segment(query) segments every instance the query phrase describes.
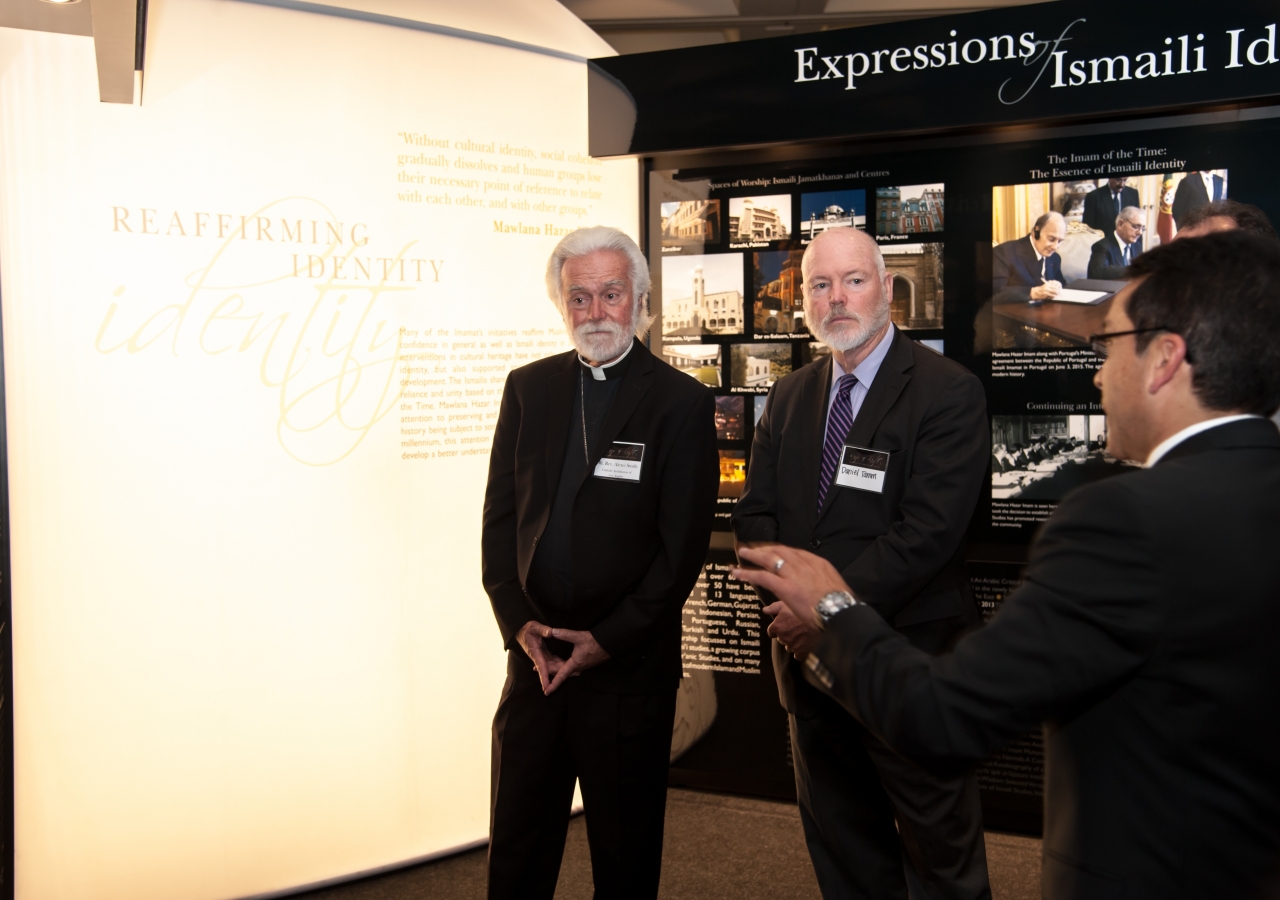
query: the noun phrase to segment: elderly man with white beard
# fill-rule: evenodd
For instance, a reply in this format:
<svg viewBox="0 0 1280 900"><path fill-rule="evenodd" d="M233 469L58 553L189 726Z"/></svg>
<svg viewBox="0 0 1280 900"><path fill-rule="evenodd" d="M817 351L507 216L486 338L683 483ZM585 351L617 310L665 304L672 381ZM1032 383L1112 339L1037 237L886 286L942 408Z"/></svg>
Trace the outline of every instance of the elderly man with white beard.
<svg viewBox="0 0 1280 900"><path fill-rule="evenodd" d="M860 230L847 228L824 231L807 247L802 262L806 322L832 354L776 382L755 433L744 494L733 512L733 526L739 547L763 542L805 548L830 561L862 600L872 606L916 647L937 654L981 619L964 571L964 538L990 463L990 434L982 385L970 371L909 339L889 322L893 280L874 241ZM805 662L819 635L815 622L802 621L777 599L765 594L781 701L789 714L798 798L808 849L824 898L990 899L976 777L937 778L896 754L811 682Z"/></svg>
<svg viewBox="0 0 1280 900"><path fill-rule="evenodd" d="M482 576L508 655L508 672L493 725L488 897L550 899L554 897L576 780L581 785L596 897L653 899L659 885L668 764L681 659L681 612L706 559L719 479L713 396L703 385L654 357L640 340L651 324L644 307L650 283L646 261L635 243L618 229L594 226L568 234L553 251L547 269L547 289L562 315L575 350L517 368L507 378L495 433L483 513Z"/></svg>

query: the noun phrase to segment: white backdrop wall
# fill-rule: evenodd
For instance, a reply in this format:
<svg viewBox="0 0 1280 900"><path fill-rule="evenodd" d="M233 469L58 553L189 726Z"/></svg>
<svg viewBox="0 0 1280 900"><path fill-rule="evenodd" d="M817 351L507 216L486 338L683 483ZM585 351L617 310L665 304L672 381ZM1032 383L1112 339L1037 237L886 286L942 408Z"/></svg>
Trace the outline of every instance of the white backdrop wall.
<svg viewBox="0 0 1280 900"><path fill-rule="evenodd" d="M414 858L483 838L487 830L490 722L503 678L504 654L479 578L479 523L489 441L506 370L567 346L541 276L557 234L581 224L611 223L637 233L636 163L587 161L584 64L456 37L224 0L151 0L145 89L140 106L99 104L91 39L0 29L0 259L12 514L17 889L20 900L177 900L252 896ZM490 33L587 57L611 51L553 0L475 3L365 2L363 9Z"/></svg>

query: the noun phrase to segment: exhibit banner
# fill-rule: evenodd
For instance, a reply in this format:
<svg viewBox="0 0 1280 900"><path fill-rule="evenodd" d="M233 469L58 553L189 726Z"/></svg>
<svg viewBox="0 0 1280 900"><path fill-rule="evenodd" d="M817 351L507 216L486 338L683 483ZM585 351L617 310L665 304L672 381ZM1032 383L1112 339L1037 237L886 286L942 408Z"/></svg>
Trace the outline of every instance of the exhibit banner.
<svg viewBox="0 0 1280 900"><path fill-rule="evenodd" d="M458 5L430 0L366 2L348 8L213 0L150 0L140 105L100 104L91 38L0 29L0 261L12 532L17 897L23 900L187 900L257 896L417 859L484 840L488 832L490 723L505 677L505 652L480 580L479 529L489 447L505 378L512 368L569 348L559 314L545 294L545 261L559 238L580 225L612 224L638 236L637 163L596 161L587 154L586 59L610 49L554 0Z"/></svg>
<svg viewBox="0 0 1280 900"><path fill-rule="evenodd" d="M1226 0L1209 10L1194 0L1116 6L1103 0L1061 0L1018 7L594 60L591 86L592 120L626 125L592 131L592 155L613 156L887 134L903 134L1123 115L1252 100L1280 94L1280 52L1276 6L1264 0ZM1166 171L1168 161L1133 148L1131 155L1113 159L1113 173L1134 176ZM1045 177L1069 177L1086 160L1062 155L1047 163Z"/></svg>

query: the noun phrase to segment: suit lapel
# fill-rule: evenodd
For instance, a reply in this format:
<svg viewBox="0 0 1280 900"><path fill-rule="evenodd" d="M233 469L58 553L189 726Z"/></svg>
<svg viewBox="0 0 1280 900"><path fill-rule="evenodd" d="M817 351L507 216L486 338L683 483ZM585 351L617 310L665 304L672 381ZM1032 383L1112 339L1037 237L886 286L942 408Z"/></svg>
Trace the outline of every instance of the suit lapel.
<svg viewBox="0 0 1280 900"><path fill-rule="evenodd" d="M805 508L810 510L811 524L816 524L817 516L818 489L824 450L825 428L832 370L832 358L828 356L817 365L813 367L807 381L802 387L798 401L798 417L804 426L797 432L802 443L797 449L797 458L810 462L802 468L802 495L805 499Z"/></svg>
<svg viewBox="0 0 1280 900"><path fill-rule="evenodd" d="M578 367L576 352L570 351L548 380L547 389L547 425L545 458L548 504L555 497L563 465L569 426L577 383L576 378Z"/></svg>
<svg viewBox="0 0 1280 900"><path fill-rule="evenodd" d="M846 444L863 448L871 448L871 441L881 422L896 401L911 378L909 371L914 361L910 340L899 330L895 329L894 342L881 365L845 439ZM829 510L839 489L834 483L828 489L819 518Z"/></svg>
<svg viewBox="0 0 1280 900"><path fill-rule="evenodd" d="M591 473L604 452L615 440L651 386L654 367L653 355L636 339L630 352L633 356L603 423L596 444L592 447L587 474Z"/></svg>

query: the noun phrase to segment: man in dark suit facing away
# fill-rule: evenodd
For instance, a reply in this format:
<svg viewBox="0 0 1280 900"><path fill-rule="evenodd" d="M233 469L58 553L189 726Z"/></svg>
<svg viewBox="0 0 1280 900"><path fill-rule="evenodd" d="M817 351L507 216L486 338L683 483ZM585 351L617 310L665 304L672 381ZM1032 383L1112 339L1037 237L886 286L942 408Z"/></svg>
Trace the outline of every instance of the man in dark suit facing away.
<svg viewBox="0 0 1280 900"><path fill-rule="evenodd" d="M993 293L999 302L1029 301L1036 303L1052 299L1061 291L1064 281L1058 247L1067 235L1066 219L1058 212L1050 212L1042 215L1036 220L1028 237L1005 242L995 247L993 253Z"/></svg>
<svg viewBox="0 0 1280 900"><path fill-rule="evenodd" d="M1114 231L1109 232L1092 246L1087 272L1090 279L1115 280L1126 278L1126 269L1142 251L1140 241L1145 229L1144 216L1141 209L1131 206L1123 209L1114 221Z"/></svg>
<svg viewBox="0 0 1280 900"><path fill-rule="evenodd" d="M1113 228L1116 217L1127 207L1140 207L1139 195L1136 189L1126 186L1127 178L1109 178L1106 187L1099 187L1085 195L1082 223L1095 231L1108 232Z"/></svg>
<svg viewBox="0 0 1280 900"><path fill-rule="evenodd" d="M581 784L597 896L652 900L658 893L668 766L677 687L681 674L681 610L706 559L719 479L713 395L698 382L652 356L636 336L648 330L644 302L650 284L646 261L632 240L615 228L579 228L563 239L552 254L547 273L548 291L563 315L575 350L517 368L508 375L494 437L483 515L482 546L483 578L508 654L508 674L494 721L488 897L521 900L554 896L576 779Z"/></svg>
<svg viewBox="0 0 1280 900"><path fill-rule="evenodd" d="M1177 185L1171 211L1176 227L1181 228L1189 212L1208 203L1226 199L1226 185L1222 176L1206 171L1194 171L1188 173Z"/></svg>
<svg viewBox="0 0 1280 900"><path fill-rule="evenodd" d="M1280 567L1274 563L1280 532L1280 432L1266 417L1280 407L1280 244L1237 230L1172 242L1149 251L1133 264L1134 281L1118 294L1093 345L1105 360L1095 379L1108 420L1108 452L1146 466L1078 489L1065 497L1034 542L1023 580L989 624L937 658L914 649L825 559L783 546L742 550L743 557L767 568L733 573L777 594L797 616L823 628L805 671L871 732L906 756L945 773L971 766L1029 728L1044 723L1046 758L1042 884L1045 900L1199 900L1204 897L1273 898L1280 890L1280 730L1275 715L1280 692Z"/></svg>
<svg viewBox="0 0 1280 900"><path fill-rule="evenodd" d="M962 542L990 464L991 442L983 389L974 374L895 330L888 316L893 281L873 240L857 229L833 229L818 236L807 248L801 266L807 323L833 353L777 382L756 430L744 493L732 514L739 544L776 541L812 549L831 561L912 645L933 654L981 619L965 574ZM781 699L789 714L799 805L807 844L824 898L990 898L977 785L974 776L937 778L899 756L831 699L805 682L791 654L803 655L819 635L810 622L794 618L782 603L766 606Z"/></svg>

